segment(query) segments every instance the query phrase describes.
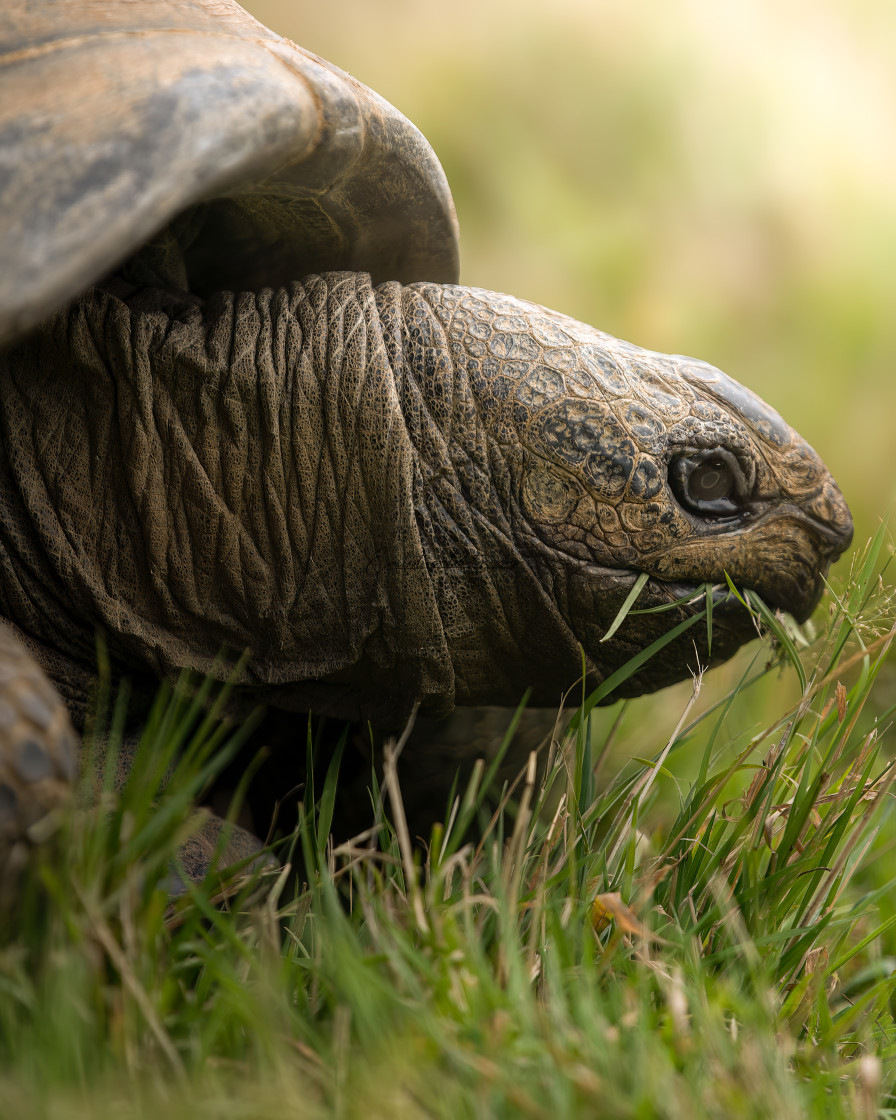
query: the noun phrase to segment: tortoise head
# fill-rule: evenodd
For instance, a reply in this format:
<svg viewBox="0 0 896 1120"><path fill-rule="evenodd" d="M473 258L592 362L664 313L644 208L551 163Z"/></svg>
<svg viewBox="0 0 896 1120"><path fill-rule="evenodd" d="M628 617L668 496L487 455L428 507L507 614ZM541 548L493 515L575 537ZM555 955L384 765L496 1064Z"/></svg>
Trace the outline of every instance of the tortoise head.
<svg viewBox="0 0 896 1120"><path fill-rule="evenodd" d="M727 591L727 576L738 588L755 590L767 604L805 621L819 601L828 569L852 541L852 521L842 494L818 455L774 410L743 386L705 362L645 350L545 309L504 297L475 293L454 319L451 331L473 360L467 362L487 426L516 466L517 516L531 540L532 554L562 560L563 578L553 582L552 592L575 635L604 676L686 614L706 605L699 597L676 613L630 617L610 643L600 641L641 572L649 577L635 607L642 608L675 601L707 584L716 585L712 660L726 657L756 632L746 612ZM632 684L631 691L652 689L684 675L683 650L694 649L690 632L683 643L671 647ZM491 331L485 340L474 327L487 321Z"/></svg>

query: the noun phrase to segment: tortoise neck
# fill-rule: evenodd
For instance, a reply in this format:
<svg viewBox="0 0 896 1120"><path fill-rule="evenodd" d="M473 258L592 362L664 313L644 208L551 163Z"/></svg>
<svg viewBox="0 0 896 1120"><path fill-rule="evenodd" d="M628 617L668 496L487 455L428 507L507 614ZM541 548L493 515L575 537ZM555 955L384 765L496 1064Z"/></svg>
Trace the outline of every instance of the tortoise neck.
<svg viewBox="0 0 896 1120"><path fill-rule="evenodd" d="M218 295L206 301L119 285L92 292L0 358L0 569L0 612L45 644L93 670L97 627L106 633L111 656L120 668L173 676L184 666L225 677L230 670L218 660L222 647L253 654L242 683L265 699L302 709L382 718L391 706L407 708L418 693L453 698L453 677L422 552L412 500L414 448L407 434L369 280L361 275L340 274L273 291ZM47 472L46 440L66 449Z"/></svg>
<svg viewBox="0 0 896 1120"><path fill-rule="evenodd" d="M218 295L206 301L134 288L92 292L0 359L0 421L5 449L0 468L0 612L39 641L92 671L96 628L105 631L111 656L122 667L169 677L186 667L227 677L221 647L252 652L241 685L268 702L297 709L397 723L418 697L432 714L460 703L516 703L538 672L527 650L574 671L579 648L518 550L510 453L487 432L474 386L446 339L432 288L386 284L374 291L365 275L338 272L273 291ZM67 449L53 473L47 471L46 441Z"/></svg>
<svg viewBox="0 0 896 1120"><path fill-rule="evenodd" d="M486 377L456 340L455 321L467 299L482 303L482 293L456 286L384 284L375 293L381 329L400 399L404 428L413 446L413 496L422 547L454 673L454 701L459 705L498 704L516 706L528 688L534 704L554 706L581 671L580 646L554 600L562 594L564 571L545 563L520 503L523 450L515 434L495 424L494 397L507 373L500 358L489 362ZM485 339L494 333L494 325L483 318L480 324Z"/></svg>

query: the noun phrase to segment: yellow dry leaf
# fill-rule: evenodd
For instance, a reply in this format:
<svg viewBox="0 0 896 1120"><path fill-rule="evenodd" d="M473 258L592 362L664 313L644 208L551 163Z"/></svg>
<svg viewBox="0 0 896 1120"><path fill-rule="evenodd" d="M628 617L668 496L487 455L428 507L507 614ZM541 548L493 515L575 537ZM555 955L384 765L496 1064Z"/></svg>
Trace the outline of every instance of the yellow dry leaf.
<svg viewBox="0 0 896 1120"><path fill-rule="evenodd" d="M842 723L846 715L847 703L847 691L842 682L838 681L835 691L835 696L837 708L838 719L838 723Z"/></svg>
<svg viewBox="0 0 896 1120"><path fill-rule="evenodd" d="M608 892L596 895L591 908L591 918L594 928L599 932L608 928L614 921L623 933L636 935L657 941L661 940L639 921L635 914L623 901L619 892Z"/></svg>

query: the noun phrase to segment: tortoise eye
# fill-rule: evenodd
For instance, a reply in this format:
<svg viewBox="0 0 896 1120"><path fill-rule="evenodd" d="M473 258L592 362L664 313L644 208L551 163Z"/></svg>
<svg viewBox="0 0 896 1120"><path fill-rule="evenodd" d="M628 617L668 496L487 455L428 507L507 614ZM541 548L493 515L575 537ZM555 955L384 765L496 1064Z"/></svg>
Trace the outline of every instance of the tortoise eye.
<svg viewBox="0 0 896 1120"><path fill-rule="evenodd" d="M719 458L714 458L697 465L690 475L688 480L690 492L696 500L701 501L713 500L730 497L734 489L735 482L729 466Z"/></svg>
<svg viewBox="0 0 896 1120"><path fill-rule="evenodd" d="M670 464L670 481L674 492L679 501L685 508L698 515L721 517L731 516L737 513L744 507L746 498L746 481L736 458L725 449L718 448L680 456Z"/></svg>

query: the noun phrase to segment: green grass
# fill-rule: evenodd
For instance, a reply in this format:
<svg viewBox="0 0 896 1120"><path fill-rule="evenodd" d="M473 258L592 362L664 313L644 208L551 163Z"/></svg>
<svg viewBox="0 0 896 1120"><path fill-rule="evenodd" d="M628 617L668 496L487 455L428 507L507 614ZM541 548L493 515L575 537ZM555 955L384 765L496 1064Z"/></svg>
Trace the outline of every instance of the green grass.
<svg viewBox="0 0 896 1120"><path fill-rule="evenodd" d="M36 855L19 900L4 911L0 955L0 1116L278 1117L286 1114L356 1116L874 1116L893 1103L896 892L885 858L896 840L890 790L896 771L882 747L893 707L875 700L895 622L889 595L878 579L885 542L881 531L835 597L824 630L807 649L776 620L778 657L799 659L806 687L763 725L742 720L766 682L781 672L768 647L754 647L746 681L708 702L697 680L669 738L652 740L641 722L641 760L613 763L620 710L580 710L570 733L556 742L542 782L534 761L491 813L481 770L425 847L414 847L406 829L395 745L387 749L382 789L374 792L382 833L335 846L328 833L338 761L333 763L314 804L308 790L296 842L309 882L298 890L276 873L197 888L172 905L163 891L177 846L195 825L189 806L238 740L183 691L162 696L152 715L134 777L120 797L88 790ZM123 706L111 704L97 718L115 731ZM694 771L690 781L673 774L688 750ZM165 790L158 788L175 753L181 757Z"/></svg>

